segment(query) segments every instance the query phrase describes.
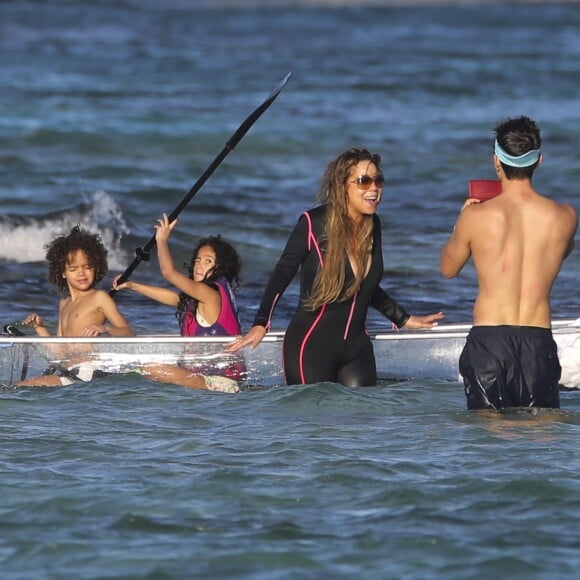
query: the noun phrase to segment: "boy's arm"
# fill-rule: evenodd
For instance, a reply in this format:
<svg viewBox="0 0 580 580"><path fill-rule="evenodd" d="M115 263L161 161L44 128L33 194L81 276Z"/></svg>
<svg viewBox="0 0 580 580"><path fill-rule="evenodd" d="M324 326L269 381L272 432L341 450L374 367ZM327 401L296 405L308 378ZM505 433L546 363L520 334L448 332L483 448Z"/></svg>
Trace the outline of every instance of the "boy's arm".
<svg viewBox="0 0 580 580"><path fill-rule="evenodd" d="M22 324L32 327L35 331L37 335L49 337L50 333L46 327L44 323L43 319L39 314L35 313L31 313L23 320Z"/></svg>
<svg viewBox="0 0 580 580"><path fill-rule="evenodd" d="M97 294L99 302L98 306L105 318L105 324L101 325L103 326L102 333L107 333L111 336L128 337L135 336L128 323L119 310L116 304L109 294L103 291L98 291Z"/></svg>
<svg viewBox="0 0 580 580"><path fill-rule="evenodd" d="M43 317L36 313L31 313L24 319L22 323L33 328L38 336L45 337L50 337L51 335L44 323ZM61 359L67 356L67 348L62 345L49 343L45 345L46 349L54 358ZM58 327L56 336L62 336L61 329L60 314L59 316ZM59 304L59 312L61 306ZM63 300L59 302L62 304Z"/></svg>

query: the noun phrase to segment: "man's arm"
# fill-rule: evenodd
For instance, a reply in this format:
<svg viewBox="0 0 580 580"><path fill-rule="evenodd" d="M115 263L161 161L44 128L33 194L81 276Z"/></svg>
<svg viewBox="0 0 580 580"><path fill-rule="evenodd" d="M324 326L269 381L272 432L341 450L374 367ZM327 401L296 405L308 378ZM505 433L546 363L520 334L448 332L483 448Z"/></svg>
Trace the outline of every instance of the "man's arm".
<svg viewBox="0 0 580 580"><path fill-rule="evenodd" d="M447 242L442 249L440 259L440 271L444 277L449 278L457 276L468 261L471 255L471 251L469 231L470 231L468 214L463 211L468 207L479 201L471 198L465 201L453 231Z"/></svg>
<svg viewBox="0 0 580 580"><path fill-rule="evenodd" d="M576 210L570 205L567 204L563 206L568 218L570 222L570 226L571 232L569 240L568 246L565 253L564 258L565 259L571 254L574 248L575 244L575 237L578 227L578 216Z"/></svg>

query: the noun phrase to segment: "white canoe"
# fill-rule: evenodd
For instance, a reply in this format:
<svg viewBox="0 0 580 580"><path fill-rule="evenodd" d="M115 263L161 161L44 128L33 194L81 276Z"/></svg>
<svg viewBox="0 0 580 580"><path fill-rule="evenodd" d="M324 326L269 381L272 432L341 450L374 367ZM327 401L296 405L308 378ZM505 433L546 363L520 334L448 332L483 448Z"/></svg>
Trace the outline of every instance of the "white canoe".
<svg viewBox="0 0 580 580"><path fill-rule="evenodd" d="M66 365L68 360L82 351L82 357L91 361L92 366L109 373L129 373L145 363L201 365L211 370L207 374L219 375L236 361L243 359L246 369L243 382L248 385L267 386L284 384L281 355L283 332L270 332L256 349L247 348L235 355L224 352L224 346L232 338L190 338L166 335L152 335L129 338L102 337L98 338L48 338L33 336L0 336L0 386L11 386L22 378L40 375L51 363ZM443 324L430 330L379 330L370 333L374 346L379 378L388 380L433 379L460 382L458 362L470 324ZM562 386L572 389L580 389L580 319L553 321L553 331L562 367ZM61 355L54 354L55 347Z"/></svg>

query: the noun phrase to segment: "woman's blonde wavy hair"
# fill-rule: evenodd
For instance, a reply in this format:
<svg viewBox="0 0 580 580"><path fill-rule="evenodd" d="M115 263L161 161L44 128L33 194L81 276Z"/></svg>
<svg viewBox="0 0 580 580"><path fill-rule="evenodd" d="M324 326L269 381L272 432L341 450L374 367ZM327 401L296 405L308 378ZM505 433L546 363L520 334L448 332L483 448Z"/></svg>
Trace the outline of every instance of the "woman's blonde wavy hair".
<svg viewBox="0 0 580 580"><path fill-rule="evenodd" d="M348 216L348 188L352 168L362 161L372 162L379 171L381 156L362 148L350 148L327 166L318 197L318 202L328 205L324 238L319 241L325 249L323 267L319 269L314 281L312 294L305 300L304 307L310 310L315 310L325 304L345 301L349 299L357 292L366 273L368 258L372 251L373 215L364 216L359 225ZM345 289L346 271L346 258L350 255L357 271L354 280Z"/></svg>

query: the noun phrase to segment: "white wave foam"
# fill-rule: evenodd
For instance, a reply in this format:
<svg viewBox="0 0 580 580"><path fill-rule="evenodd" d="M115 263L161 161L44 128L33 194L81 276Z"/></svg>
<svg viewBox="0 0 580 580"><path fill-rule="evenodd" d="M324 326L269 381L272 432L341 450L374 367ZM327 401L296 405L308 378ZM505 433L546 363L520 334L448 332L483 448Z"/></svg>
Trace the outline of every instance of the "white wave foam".
<svg viewBox="0 0 580 580"><path fill-rule="evenodd" d="M108 251L109 268L113 270L124 269L128 261L127 254L121 247L121 238L130 231L124 220L121 209L106 192L96 191L89 198L83 200L84 204L60 215L46 218L39 217L26 219L20 218L16 221L7 216L0 219L0 261L23 263L44 261L46 254L45 245L49 244L56 236L68 233L78 223L82 228L99 235Z"/></svg>

